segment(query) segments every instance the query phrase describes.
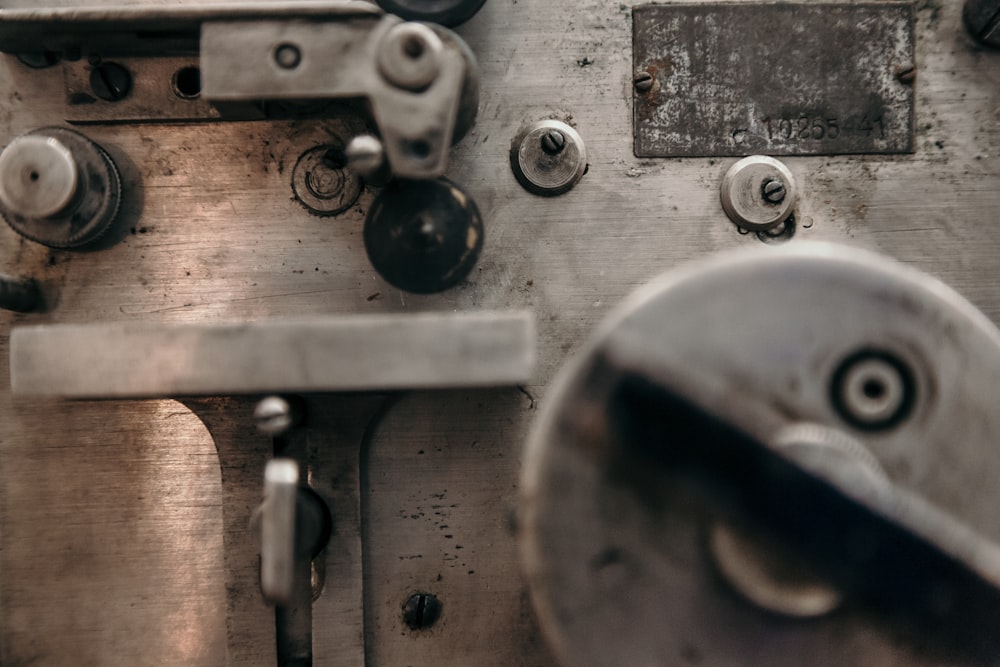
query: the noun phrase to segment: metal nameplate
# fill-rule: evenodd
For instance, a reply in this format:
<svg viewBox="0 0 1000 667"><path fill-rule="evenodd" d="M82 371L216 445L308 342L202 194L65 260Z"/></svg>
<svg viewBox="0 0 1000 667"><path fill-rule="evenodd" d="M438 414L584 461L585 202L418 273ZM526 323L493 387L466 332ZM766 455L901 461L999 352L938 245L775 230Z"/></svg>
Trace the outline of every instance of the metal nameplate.
<svg viewBox="0 0 1000 667"><path fill-rule="evenodd" d="M811 155L871 153L908 153L914 151L914 7L910 2L856 4L744 3L645 5L633 9L633 54L637 81L634 106L635 154L639 157L737 156L758 153L774 155ZM646 72L652 77L641 85Z"/></svg>

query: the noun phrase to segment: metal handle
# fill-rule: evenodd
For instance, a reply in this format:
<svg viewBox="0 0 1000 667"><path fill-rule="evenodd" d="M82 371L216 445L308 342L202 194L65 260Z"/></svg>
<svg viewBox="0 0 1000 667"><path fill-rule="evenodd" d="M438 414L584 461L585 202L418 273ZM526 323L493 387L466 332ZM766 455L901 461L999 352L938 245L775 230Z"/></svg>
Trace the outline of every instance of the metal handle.
<svg viewBox="0 0 1000 667"><path fill-rule="evenodd" d="M299 469L296 461L288 459L275 459L267 463L264 478L264 499L260 509L261 531L261 586L264 597L271 603L279 605L287 604L291 598L294 586L296 551L296 502L298 491Z"/></svg>
<svg viewBox="0 0 1000 667"><path fill-rule="evenodd" d="M1000 547L925 500L883 478L861 475L849 456L829 457L810 455L809 447L790 447L764 435L787 429L780 414L746 396L736 408L719 396L715 388L692 377L674 378L630 368L620 377L608 408L613 432L621 437L624 457L643 466L653 463L665 474L695 483L699 499L723 515L735 516L740 524L749 522L802 554L829 578L839 592L908 622L935 627L945 623L966 643L994 642L1000 630Z"/></svg>

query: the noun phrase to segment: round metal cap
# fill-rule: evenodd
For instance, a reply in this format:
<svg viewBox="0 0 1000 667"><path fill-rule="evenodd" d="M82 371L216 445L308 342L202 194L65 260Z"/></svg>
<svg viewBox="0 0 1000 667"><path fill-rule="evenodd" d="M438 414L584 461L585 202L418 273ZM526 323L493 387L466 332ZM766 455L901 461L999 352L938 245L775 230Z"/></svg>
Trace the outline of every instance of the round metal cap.
<svg viewBox="0 0 1000 667"><path fill-rule="evenodd" d="M523 129L512 143L510 158L514 174L524 188L536 194L550 196L562 194L573 188L585 174L587 166L587 157L584 143L578 132L566 123L555 120L543 120Z"/></svg>
<svg viewBox="0 0 1000 667"><path fill-rule="evenodd" d="M79 132L59 127L48 127L34 130L14 140L0 155L0 214L18 234L52 248L75 248L91 243L102 236L110 227L118 212L122 196L121 178L115 164L104 150Z"/></svg>
<svg viewBox="0 0 1000 667"><path fill-rule="evenodd" d="M386 11L408 20L416 20L432 22L451 27L464 23L480 10L486 0L378 0L378 4Z"/></svg>
<svg viewBox="0 0 1000 667"><path fill-rule="evenodd" d="M378 273L391 284L405 291L424 294L440 292L459 283L474 267L482 247L484 234L483 220L473 200L457 186L445 179L429 181L396 181L387 186L371 206L364 228L364 242L370 261Z"/></svg>
<svg viewBox="0 0 1000 667"><path fill-rule="evenodd" d="M778 226L787 220L793 211L797 194L795 180L789 169L782 162L766 156L750 156L735 163L726 174L722 182L721 199L724 210L730 219L740 227L752 231L765 231Z"/></svg>
<svg viewBox="0 0 1000 667"><path fill-rule="evenodd" d="M35 218L46 218L56 215L66 209L72 201L77 191L79 177L77 166L70 151L55 138L36 135L27 135L15 139L0 154L0 202L10 211L21 216Z"/></svg>
<svg viewBox="0 0 1000 667"><path fill-rule="evenodd" d="M428 87L438 76L441 66L441 58L444 47L440 37L429 27L419 23L401 23L389 30L380 43L378 54L378 66L383 77L393 85L409 90L418 91Z"/></svg>

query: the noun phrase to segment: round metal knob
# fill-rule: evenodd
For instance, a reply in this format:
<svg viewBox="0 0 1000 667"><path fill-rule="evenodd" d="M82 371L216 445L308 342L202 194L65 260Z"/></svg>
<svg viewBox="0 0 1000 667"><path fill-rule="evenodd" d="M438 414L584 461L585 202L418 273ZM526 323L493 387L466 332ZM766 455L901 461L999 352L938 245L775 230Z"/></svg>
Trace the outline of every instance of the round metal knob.
<svg viewBox="0 0 1000 667"><path fill-rule="evenodd" d="M70 151L55 138L36 135L28 135L17 138L0 153L0 202L13 214L30 218L46 218L56 215L67 208L77 193L79 171Z"/></svg>
<svg viewBox="0 0 1000 667"><path fill-rule="evenodd" d="M416 293L436 293L452 287L464 279L475 265L482 247L484 235L483 221L472 198L456 185L444 179L430 181L395 181L385 188L373 204L365 223L364 234L365 247L372 265L385 280L403 290Z"/></svg>
<svg viewBox="0 0 1000 667"><path fill-rule="evenodd" d="M705 665L804 664L819 654L838 664L992 664L1000 653L1000 527L995 516L1000 493L982 481L1000 477L1000 458L994 441L1000 422L993 389L1000 372L1000 332L964 300L929 277L873 254L831 245L802 243L756 252L731 253L660 278L622 306L556 381L530 437L526 453L518 527L527 578L543 632L563 665L679 664L695 653Z"/></svg>
<svg viewBox="0 0 1000 667"><path fill-rule="evenodd" d="M782 162L766 156L751 156L735 163L724 177L721 190L721 201L727 215L738 226L751 231L767 231L780 225L792 215L797 195L795 180L789 169Z"/></svg>
<svg viewBox="0 0 1000 667"><path fill-rule="evenodd" d="M0 212L11 227L21 235L47 246L57 248L70 248L85 245L100 237L109 227L117 214L121 197L121 180L117 169L108 155L96 144L77 132L61 128L43 128L14 139L0 154Z"/></svg>
<svg viewBox="0 0 1000 667"><path fill-rule="evenodd" d="M512 142L510 155L511 165L516 178L524 188L536 194L550 196L562 194L573 188L582 178L587 168L587 158L585 145L579 133L568 124L555 120L544 120L524 128Z"/></svg>
<svg viewBox="0 0 1000 667"><path fill-rule="evenodd" d="M478 12L485 3L485 0L378 0L378 4L386 11L408 20L432 22L447 26L455 26L465 22Z"/></svg>

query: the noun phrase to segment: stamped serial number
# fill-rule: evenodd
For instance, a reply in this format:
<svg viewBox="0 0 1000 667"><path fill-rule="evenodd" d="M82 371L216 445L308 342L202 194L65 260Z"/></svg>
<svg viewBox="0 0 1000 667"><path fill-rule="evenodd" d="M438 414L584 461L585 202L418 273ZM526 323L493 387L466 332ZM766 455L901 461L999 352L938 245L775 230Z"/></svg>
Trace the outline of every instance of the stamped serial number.
<svg viewBox="0 0 1000 667"><path fill-rule="evenodd" d="M795 117L765 117L760 120L766 129L769 140L788 141L811 141L834 140L843 135L855 134L873 138L886 138L885 120L881 114L865 113L842 118L802 115Z"/></svg>

